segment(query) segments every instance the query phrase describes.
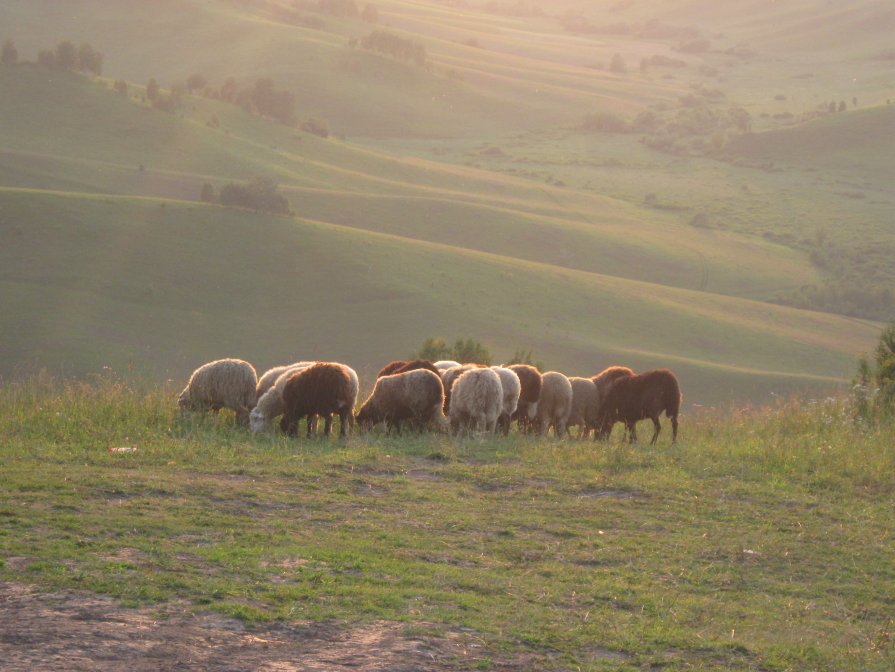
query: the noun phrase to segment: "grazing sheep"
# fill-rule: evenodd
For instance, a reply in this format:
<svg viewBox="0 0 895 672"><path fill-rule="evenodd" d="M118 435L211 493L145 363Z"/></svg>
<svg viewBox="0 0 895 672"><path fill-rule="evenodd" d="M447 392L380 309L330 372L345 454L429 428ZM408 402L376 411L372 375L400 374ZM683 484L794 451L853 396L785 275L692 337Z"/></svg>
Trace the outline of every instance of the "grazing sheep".
<svg viewBox="0 0 895 672"><path fill-rule="evenodd" d="M283 389L284 414L280 424L282 430L291 436L297 436L298 422L307 415L308 437L312 432L313 416L321 415L327 418L324 431L329 437L332 424L332 414L337 413L341 419L340 436L345 437L352 422L349 418L353 413L353 409L356 402L356 392L352 396L353 386L352 379L347 367L336 363L320 362L291 374Z"/></svg>
<svg viewBox="0 0 895 672"><path fill-rule="evenodd" d="M257 373L250 363L238 359L223 359L206 363L194 371L187 385L178 397L178 404L181 410L192 410L203 411L209 409L216 413L222 408L228 408L236 412L237 424L248 424L249 411L256 403Z"/></svg>
<svg viewBox="0 0 895 672"><path fill-rule="evenodd" d="M568 432L566 422L571 412L573 393L571 384L566 376L558 372L552 371L542 374L542 384L537 409L537 417L540 435L545 436L552 425L555 435L558 439Z"/></svg>
<svg viewBox="0 0 895 672"><path fill-rule="evenodd" d="M605 393L606 388L615 380L621 377L633 376L635 374L630 368L621 366L610 366L605 369L591 378L597 387L601 400Z"/></svg>
<svg viewBox="0 0 895 672"><path fill-rule="evenodd" d="M408 372L384 376L378 379L371 394L361 407L357 415L357 421L363 429L369 429L381 422L385 422L389 432L393 426L399 434L403 420L410 420L420 427L431 426L440 431L447 431L449 423L443 412L444 390L440 377L426 369L416 369Z"/></svg>
<svg viewBox="0 0 895 672"><path fill-rule="evenodd" d="M671 371L666 369L658 369L639 374L620 377L608 386L602 404L599 425L601 438L609 435L616 422L624 422L630 443L636 441L636 423L640 420L648 418L653 421L655 431L649 444L655 444L661 428L659 417L663 411L671 421L673 434L672 443L676 441L679 409L682 397L677 379Z"/></svg>
<svg viewBox="0 0 895 672"><path fill-rule="evenodd" d="M448 369L453 367L460 366L460 363L452 360L441 360L434 363L434 366L442 372Z"/></svg>
<svg viewBox="0 0 895 672"><path fill-rule="evenodd" d="M572 386L572 405L571 412L567 421L567 428L574 426L579 426L578 439L587 438L591 430L596 431L599 418L600 398L598 388L592 379L579 377L570 377L569 380Z"/></svg>
<svg viewBox="0 0 895 672"><path fill-rule="evenodd" d="M467 371L478 368L475 364L464 364L444 370L441 374L441 377L444 387L445 396L444 409L445 414L449 414L452 389L454 384L459 377L461 375Z"/></svg>
<svg viewBox="0 0 895 672"><path fill-rule="evenodd" d="M283 389L291 374L309 367L316 362L300 362L290 366L277 378L275 382L263 395L259 397L256 405L250 413L250 429L254 434L266 428L273 419L284 412ZM350 367L343 365L351 378L352 388L352 395L356 400L359 389L359 381L357 373ZM312 420L313 429L312 433L316 432L316 415ZM353 430L353 414L349 419L349 428Z"/></svg>
<svg viewBox="0 0 895 672"><path fill-rule="evenodd" d="M301 366L306 367L314 363L314 361L304 361L291 364L278 366L269 369L259 378L256 388L256 396L258 400L274 385L280 376L288 370Z"/></svg>
<svg viewBox="0 0 895 672"><path fill-rule="evenodd" d="M520 432L527 433L533 430L542 384L542 376L536 367L525 364L516 364L507 367L519 376L521 388L517 409L511 419L517 420Z"/></svg>
<svg viewBox="0 0 895 672"><path fill-rule="evenodd" d="M423 359L416 359L407 362L402 366L395 370L391 375L409 372L410 371L422 369L428 370L434 373L440 377L441 373L434 365L431 361Z"/></svg>
<svg viewBox="0 0 895 672"><path fill-rule="evenodd" d="M497 373L500 379L503 392L502 399L502 409L498 419L498 426L506 437L509 432L511 419L517 408L521 390L521 384L518 375L513 371L506 367L492 366L491 369Z"/></svg>
<svg viewBox="0 0 895 672"><path fill-rule="evenodd" d="M490 368L479 368L474 366L459 376L454 384L450 412L450 420L453 433L477 431L493 434L503 406L503 392L499 375Z"/></svg>
<svg viewBox="0 0 895 672"><path fill-rule="evenodd" d="M376 377L379 378L386 375L391 375L397 371L400 368L408 363L407 360L394 360L386 365L378 372Z"/></svg>

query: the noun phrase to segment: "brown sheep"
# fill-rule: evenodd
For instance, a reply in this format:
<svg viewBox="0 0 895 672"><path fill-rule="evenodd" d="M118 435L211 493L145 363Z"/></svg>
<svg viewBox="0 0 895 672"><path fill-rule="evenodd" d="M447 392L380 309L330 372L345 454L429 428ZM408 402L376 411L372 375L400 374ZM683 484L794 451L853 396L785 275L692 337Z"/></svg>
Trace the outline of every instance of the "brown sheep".
<svg viewBox="0 0 895 672"><path fill-rule="evenodd" d="M312 432L312 418L316 415L321 415L327 418L324 431L326 435L330 436L332 421L332 414L337 413L340 417L340 436L345 437L350 426L353 422L352 414L356 396L351 377L346 367L340 364L321 362L297 372L290 376L283 389L284 414L280 424L282 430L290 436L296 436L300 419L308 416L308 437Z"/></svg>
<svg viewBox="0 0 895 672"><path fill-rule="evenodd" d="M615 380L621 377L634 376L634 372L630 368L621 366L611 366L590 378L597 387L598 392L601 398L604 396L606 388Z"/></svg>
<svg viewBox="0 0 895 672"><path fill-rule="evenodd" d="M406 373L410 371L422 369L428 370L434 373L440 377L442 372L429 360L421 359L415 359L405 363L405 364L394 371L391 375Z"/></svg>
<svg viewBox="0 0 895 672"><path fill-rule="evenodd" d="M620 377L607 387L601 409L599 438L608 436L616 422L624 422L630 443L636 441L636 422L648 418L653 421L655 431L649 444L655 444L661 428L659 417L663 411L671 421L673 434L672 443L676 442L679 409L682 397L677 379L671 371L666 369L658 369L639 374Z"/></svg>
<svg viewBox="0 0 895 672"><path fill-rule="evenodd" d="M378 372L376 377L379 378L386 375L390 375L394 374L397 370L408 363L407 360L394 360L386 365Z"/></svg>
<svg viewBox="0 0 895 672"><path fill-rule="evenodd" d="M448 431L449 422L442 412L444 392L440 377L425 369L417 369L405 373L394 374L377 379L372 393L361 407L357 415L357 421L363 429L369 429L381 422L386 422L388 432L393 426L399 434L403 420L410 420L420 428L430 425L441 431Z"/></svg>
<svg viewBox="0 0 895 672"><path fill-rule="evenodd" d="M517 420L520 432L528 433L534 429L534 419L537 414L537 407L542 384L542 377L540 372L536 367L525 364L515 364L507 367L518 375L520 380L521 390L516 412L512 415L512 419Z"/></svg>

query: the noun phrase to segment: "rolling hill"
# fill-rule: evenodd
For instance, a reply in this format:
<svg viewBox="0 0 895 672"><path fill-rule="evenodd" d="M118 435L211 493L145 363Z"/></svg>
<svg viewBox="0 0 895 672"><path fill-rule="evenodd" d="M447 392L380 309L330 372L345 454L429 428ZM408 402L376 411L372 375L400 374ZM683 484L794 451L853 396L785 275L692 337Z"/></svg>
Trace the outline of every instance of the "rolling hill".
<svg viewBox="0 0 895 672"><path fill-rule="evenodd" d="M219 356L245 356L260 367L296 358L343 359L367 374L394 356L407 356L428 336L479 338L502 360L523 348L552 368L583 375L620 361L638 368L671 365L681 376L689 403L765 398L794 389L827 390L850 377L856 354L873 346L878 324L764 303L805 286L823 283L824 273L803 243L823 216L842 216L849 224L828 237L865 243L883 230L860 219L888 211L884 199L847 199L824 187L851 170L886 170L885 150L873 140L888 124L887 110L860 110L792 129L758 113L759 76L772 70L766 55L734 62L720 47L687 56L675 76L633 67L641 56L676 53L677 38L567 31L564 11L589 11L584 3L564 2L514 16L477 3L460 12L444 3L381 2L378 26L298 8L294 3L173 0L157 3L78 1L76 13L43 1L3 3L0 16L21 52L33 53L64 38L90 42L106 55L107 80L24 64L0 66L0 312L0 376L42 368L84 374L104 366L133 367L153 378L181 378L200 362ZM724 89L721 107L747 102L760 132L729 140L727 163L703 157L672 157L646 148L634 134L581 134L576 124L595 107L629 119L644 109L673 109L683 95L708 81ZM299 116L324 118L339 137L324 138L247 112L209 96L185 96L173 115L150 108L142 85L154 75L166 86L196 71L217 86L230 75L247 84L264 75L297 93ZM198 202L200 189L257 176L274 178L295 215L273 216ZM423 69L347 46L376 27L424 43L430 63ZM752 29L725 6L705 16L730 30L722 44L734 44ZM610 72L605 63L619 49L632 64L627 73ZM626 20L669 16L632 4ZM776 9L754 6L753 20L780 16ZM782 81L804 65L788 61L776 76ZM755 167L768 160L793 168L784 173ZM843 150L811 152L823 138ZM117 78L129 80L127 96L111 89ZM707 213L709 226L691 226L694 213ZM684 2L690 22L705 6ZM812 101L819 87L792 101ZM826 86L826 71L810 87Z"/></svg>

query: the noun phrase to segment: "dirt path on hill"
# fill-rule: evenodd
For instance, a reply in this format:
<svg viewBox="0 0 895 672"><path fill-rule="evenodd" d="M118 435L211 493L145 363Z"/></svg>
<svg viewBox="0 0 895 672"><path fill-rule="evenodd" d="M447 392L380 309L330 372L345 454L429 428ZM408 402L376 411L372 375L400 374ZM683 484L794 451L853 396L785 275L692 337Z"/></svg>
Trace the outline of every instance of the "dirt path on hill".
<svg viewBox="0 0 895 672"><path fill-rule="evenodd" d="M475 668L486 656L473 636L455 634L444 638L406 636L404 624L383 622L352 627L340 623L246 626L239 621L214 614L190 614L185 608L167 606L157 609L126 609L107 597L71 591L40 593L33 587L0 582L0 667L5 672L81 671L102 672L149 672L187 670L213 670L217 672L345 672L415 672L422 671L445 672ZM528 670L540 667L534 659L523 657L510 661L492 661L491 670Z"/></svg>

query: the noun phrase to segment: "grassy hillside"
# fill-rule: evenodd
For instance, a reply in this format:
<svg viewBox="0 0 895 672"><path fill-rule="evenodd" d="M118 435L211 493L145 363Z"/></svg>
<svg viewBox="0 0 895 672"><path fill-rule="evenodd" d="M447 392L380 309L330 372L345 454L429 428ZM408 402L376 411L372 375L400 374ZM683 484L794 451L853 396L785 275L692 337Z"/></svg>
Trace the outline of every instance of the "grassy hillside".
<svg viewBox="0 0 895 672"><path fill-rule="evenodd" d="M803 92L781 101L751 98L807 64L787 59L778 69L765 54L743 59L724 50L747 32L736 26L709 51L683 54L685 65L673 72L636 66L642 56L679 54L677 37L570 31L565 9L587 9L575 2L512 16L481 4L462 12L441 3L382 2L379 26L425 43L432 67L418 68L346 46L374 28L362 21L297 10L324 23L313 28L287 4L169 0L164 7L79 0L74 15L44 3L4 3L0 15L24 57L66 38L89 42L106 54L106 81L25 65L0 67L0 230L5 238L2 306L16 321L3 342L2 371L51 365L78 372L129 362L162 375L182 376L201 360L230 354L248 357L261 366L296 357L342 358L364 369L413 350L425 336L475 336L505 358L518 348L532 349L549 366L583 374L623 360L639 368L669 364L688 378L688 401L757 398L804 384L817 391L848 378L856 353L873 345L876 325L742 300L780 300L844 277L850 292L876 297L874 283L889 276L888 185L870 176L876 165L885 174L885 111L860 110L817 122L817 135L843 149L827 164L815 160L812 126L726 141L738 165L699 156L670 156L643 145L638 134L582 133L578 125L585 111L605 110L629 121L649 106L669 117L688 105L681 97L697 88L712 91L708 109L748 106L758 131L785 125L763 110L812 105L834 74L797 80ZM174 115L148 108L141 84L154 75L167 86L197 71L217 85L231 74L245 84L265 75L298 94L300 118L319 114L350 138L325 140L210 98L187 95ZM298 218L274 218L198 204L201 185L247 180L256 174L276 178ZM606 65L614 52L626 56L627 72L611 72ZM111 91L111 79L130 79L127 97ZM849 312L851 295L843 292L831 309ZM871 273L860 266L868 249L878 250ZM718 26L734 26L730 12L711 16ZM642 21L644 8L631 4L628 20ZM352 143L354 132L367 134L363 146ZM772 8L751 17L780 18Z"/></svg>
<svg viewBox="0 0 895 672"><path fill-rule="evenodd" d="M4 664L16 670L28 655L65 666L142 656L164 622L164 641L152 649L153 666L192 649L215 662L234 647L223 668L255 652L254 668L288 665L380 669L384 659L392 669L618 671L664 669L888 672L895 662L890 630L895 579L891 555L895 486L895 450L891 425L861 427L841 403L788 405L724 417L712 413L686 419L675 447L662 435L658 447L518 437L467 441L428 436L354 436L344 442L250 435L232 427L232 418L180 418L172 402L173 387L137 392L135 378L103 375L92 383L55 384L46 378L0 387L0 460L5 465L0 507L0 592L26 584L46 593L52 607L32 621L21 609L21 589L3 600ZM378 627L396 633L389 644L374 638L379 659L369 666L356 641ZM314 642L323 630L351 651L321 658ZM109 454L108 446L137 445L134 453ZM90 630L74 638L79 622Z"/></svg>
<svg viewBox="0 0 895 672"><path fill-rule="evenodd" d="M181 378L203 360L224 356L243 356L262 368L283 361L311 358L341 359L368 373L395 356L407 355L429 335L472 335L491 345L500 360L520 348L531 349L550 367L584 375L620 361L642 368L668 364L681 374L688 401L708 403L743 397L759 398L800 386L826 390L851 373L855 353L870 346L877 330L873 325L749 301L643 283L307 220L259 215L212 206L155 199L7 190L0 191L5 243L0 254L4 319L0 359L7 374L17 366L61 368L75 373L131 366L156 376Z"/></svg>

